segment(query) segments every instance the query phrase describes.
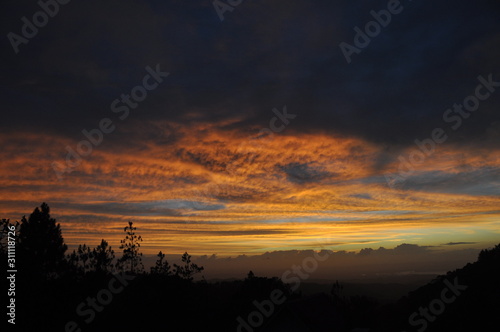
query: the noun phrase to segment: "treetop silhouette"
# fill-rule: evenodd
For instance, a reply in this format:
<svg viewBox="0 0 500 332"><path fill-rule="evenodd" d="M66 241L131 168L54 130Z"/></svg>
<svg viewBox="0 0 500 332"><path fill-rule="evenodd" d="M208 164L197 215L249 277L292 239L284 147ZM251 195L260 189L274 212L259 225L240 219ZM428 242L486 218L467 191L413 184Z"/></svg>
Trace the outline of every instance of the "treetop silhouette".
<svg viewBox="0 0 500 332"><path fill-rule="evenodd" d="M53 278L60 274L65 265L65 254L67 247L62 236L60 224L56 224L56 220L50 217L50 208L44 201L39 209L37 206L27 220L23 215L18 236L20 263L24 265L24 269L31 273L38 274L46 278Z"/></svg>
<svg viewBox="0 0 500 332"><path fill-rule="evenodd" d="M184 279L191 281L193 280L193 276L198 273L199 273L204 270L204 267L201 266L201 267L196 264L191 262L191 256L186 252L182 255L182 259L181 259L185 266L174 264L175 270L175 275L179 276Z"/></svg>
<svg viewBox="0 0 500 332"><path fill-rule="evenodd" d="M119 243L121 243L120 247L123 251L123 255L119 261L119 265L125 270L129 271L131 273L142 272L144 271L144 267L142 263L142 253L139 252L140 244L143 241L141 235L137 236L135 232L137 228L133 226L133 222L129 221L128 226L124 227L124 231L126 234L125 238Z"/></svg>

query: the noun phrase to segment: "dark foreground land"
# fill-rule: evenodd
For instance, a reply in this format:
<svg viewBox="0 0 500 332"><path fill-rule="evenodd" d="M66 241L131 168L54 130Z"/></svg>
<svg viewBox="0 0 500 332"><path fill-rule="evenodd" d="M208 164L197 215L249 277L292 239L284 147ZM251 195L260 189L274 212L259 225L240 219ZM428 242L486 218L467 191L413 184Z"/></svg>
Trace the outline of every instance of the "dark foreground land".
<svg viewBox="0 0 500 332"><path fill-rule="evenodd" d="M395 303L382 305L370 298L358 296L343 296L342 285L333 284L331 292L305 296L293 291L277 278L263 278L250 275L245 280L213 283L195 282L178 277L149 274L123 274L88 273L83 277L67 276L52 280L40 281L18 273L16 283L16 330L29 331L104 331L153 331L160 327L167 331L199 331L204 330L229 331L351 331L356 328L365 328L374 331L489 331L500 324L500 245L493 249L482 252L477 262L437 278L430 283L410 293Z"/></svg>

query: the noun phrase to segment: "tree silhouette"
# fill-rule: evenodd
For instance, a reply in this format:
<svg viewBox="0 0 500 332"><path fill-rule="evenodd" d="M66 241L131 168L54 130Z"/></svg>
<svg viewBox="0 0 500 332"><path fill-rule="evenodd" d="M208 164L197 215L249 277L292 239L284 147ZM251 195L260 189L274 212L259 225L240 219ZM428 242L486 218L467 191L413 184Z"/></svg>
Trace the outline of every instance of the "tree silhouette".
<svg viewBox="0 0 500 332"><path fill-rule="evenodd" d="M92 251L91 260L91 265L94 271L101 273L109 273L113 272L113 262L115 258L114 252L111 246L108 245L108 242L102 239L101 243Z"/></svg>
<svg viewBox="0 0 500 332"><path fill-rule="evenodd" d="M65 252L67 248L61 233L60 225L56 224L56 220L50 217L50 208L46 203L42 203L40 210L37 206L27 220L23 215L19 232L19 261L27 273L36 274L44 278L53 278L60 274L65 265Z"/></svg>
<svg viewBox="0 0 500 332"><path fill-rule="evenodd" d="M169 261L164 261L165 255L160 251L158 255L157 256L159 257L154 267L151 267L151 274L154 274L167 276L172 274L171 270L170 272L171 267L168 262Z"/></svg>
<svg viewBox="0 0 500 332"><path fill-rule="evenodd" d="M483 261L496 259L500 259L500 244L499 244L494 247L494 248L490 250L486 249L481 250L481 251L478 257L478 260L482 262Z"/></svg>
<svg viewBox="0 0 500 332"><path fill-rule="evenodd" d="M89 247L84 244L83 245L79 245L77 249L72 252L67 258L68 262L70 266L76 273L80 275L84 275L89 272L90 272L92 268L91 263L91 259L92 253Z"/></svg>
<svg viewBox="0 0 500 332"><path fill-rule="evenodd" d="M68 255L67 259L69 264L77 274L84 275L89 272L106 273L111 273L114 269L113 262L115 258L114 252L107 242L103 239L97 247L91 250L90 247L84 244L79 246L77 250L74 250L72 254Z"/></svg>
<svg viewBox="0 0 500 332"><path fill-rule="evenodd" d="M174 264L175 270L175 275L179 276L184 279L191 281L193 280L193 275L200 272L205 269L203 267L199 267L196 263L191 263L191 256L186 252L182 255L182 259L181 259L184 264L184 266L179 266L181 265Z"/></svg>
<svg viewBox="0 0 500 332"><path fill-rule="evenodd" d="M139 272L143 272L144 268L142 261L142 253L139 252L140 244L142 241L142 237L135 234L136 228L137 227L133 227L133 222L129 222L127 226L123 229L126 234L125 239L121 240L120 250L121 249L123 250L123 254L121 258L118 263L119 269L127 270L131 273Z"/></svg>

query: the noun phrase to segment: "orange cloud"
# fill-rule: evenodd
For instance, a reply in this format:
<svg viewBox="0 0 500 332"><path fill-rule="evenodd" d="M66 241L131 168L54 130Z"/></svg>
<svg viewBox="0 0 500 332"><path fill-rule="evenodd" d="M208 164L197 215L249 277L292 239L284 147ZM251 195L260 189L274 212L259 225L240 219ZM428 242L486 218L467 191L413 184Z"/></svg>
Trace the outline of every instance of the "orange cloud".
<svg viewBox="0 0 500 332"><path fill-rule="evenodd" d="M391 189L385 181L384 174L397 171L397 154L391 155L387 162L387 152L383 147L352 137L333 136L322 133L299 133L289 130L266 139L256 136L260 128L249 128L244 132L232 128L234 121L216 124L201 123L187 127L176 123L151 123L133 133L128 126L121 129L122 141L111 136L59 182L52 168L52 162L64 162L66 145L76 145L72 140L54 135L30 133L20 133L14 136L0 135L4 148L0 153L2 158L0 198L4 218L18 219L43 201L48 202L54 215L61 224L66 241L74 246L84 242L98 243L103 237L118 245L123 225L129 220L136 222L145 239L144 248L149 254L165 249L175 252L238 254L280 249L312 248L320 241L343 244L347 248L361 248L364 243L385 244L399 240L434 238L440 228L452 230L465 225L468 230L485 232L484 239L489 241L498 232L499 198L491 192L498 188L497 174L500 162L500 152L444 145L438 147L434 155L419 166L402 189ZM442 235L439 243L454 242Z"/></svg>

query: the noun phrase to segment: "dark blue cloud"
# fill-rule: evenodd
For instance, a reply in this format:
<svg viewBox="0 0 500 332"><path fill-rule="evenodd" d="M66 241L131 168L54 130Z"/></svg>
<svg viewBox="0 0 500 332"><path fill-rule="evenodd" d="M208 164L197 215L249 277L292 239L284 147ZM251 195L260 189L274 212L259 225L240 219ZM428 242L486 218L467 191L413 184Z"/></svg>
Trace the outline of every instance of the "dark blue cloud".
<svg viewBox="0 0 500 332"><path fill-rule="evenodd" d="M22 16L31 17L39 8L33 1L18 1L7 5L2 14L3 57L0 90L4 129L34 128L77 137L82 129L94 126L102 117L113 117L109 107L113 100L140 83L145 74L145 66L158 64L172 74L132 112L128 121L171 120L187 122L184 114L196 110L204 120L213 121L243 115L248 119L239 126L266 123L269 109L286 104L302 119L293 126L296 131L319 130L358 136L386 144L406 145L438 125L445 109L462 100L474 90L477 75L493 73L500 80L498 71L500 22L500 5L494 1L457 1L450 3L423 1L402 1L404 11L393 16L390 24L347 64L339 47L340 42L353 43L355 25L361 28L372 19L369 11L387 8L387 1L354 2L350 1L316 1L293 3L286 1L255 1L242 3L221 22L210 1L116 1L75 2L61 6L58 14L15 54L6 36L10 32L20 33ZM500 96L494 95L481 108L481 112L453 140L480 140L491 123L499 120ZM487 137L496 145L498 138Z"/></svg>
<svg viewBox="0 0 500 332"><path fill-rule="evenodd" d="M322 182L325 178L335 177L336 175L322 170L321 167L314 166L314 163L292 163L282 166L278 166L286 175L288 181L299 184L315 182Z"/></svg>
<svg viewBox="0 0 500 332"><path fill-rule="evenodd" d="M401 185L401 189L405 190L408 189L420 191L424 191L444 193L461 194L476 196L500 196L500 183L498 179L500 178L500 172L497 168L491 167L481 167L474 169L468 169L455 173L448 173L440 170L424 172L408 177Z"/></svg>

